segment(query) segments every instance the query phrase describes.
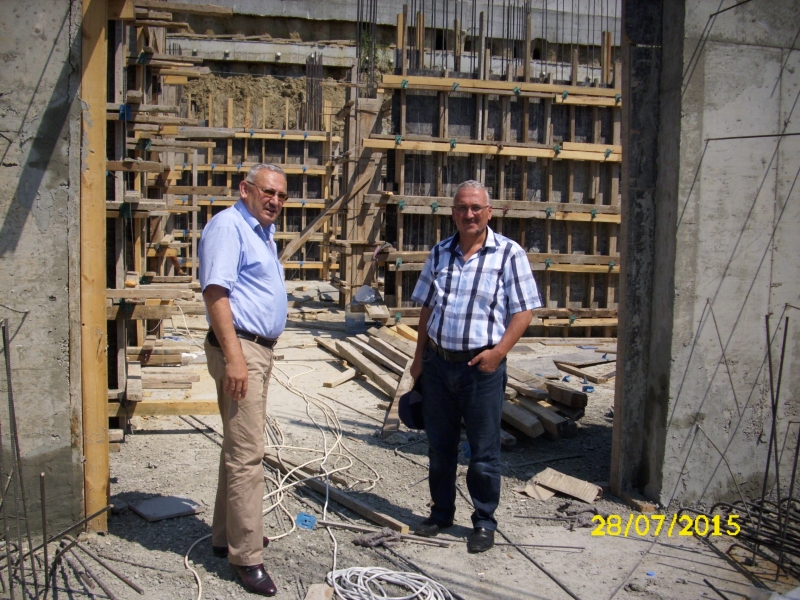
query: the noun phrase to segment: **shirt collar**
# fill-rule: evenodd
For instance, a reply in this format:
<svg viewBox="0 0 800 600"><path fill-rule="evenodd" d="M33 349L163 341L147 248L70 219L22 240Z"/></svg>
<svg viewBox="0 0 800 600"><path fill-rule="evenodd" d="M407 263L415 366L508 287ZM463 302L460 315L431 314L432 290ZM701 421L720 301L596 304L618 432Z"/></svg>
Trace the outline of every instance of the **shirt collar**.
<svg viewBox="0 0 800 600"><path fill-rule="evenodd" d="M497 247L499 245L496 238L496 235L491 228L487 225L487 231L482 250L485 249ZM459 245L460 233L456 232L449 246L449 251L461 253Z"/></svg>
<svg viewBox="0 0 800 600"><path fill-rule="evenodd" d="M250 228L259 231L263 231L267 238L271 238L276 229L276 227L274 223L266 229L263 228L255 217L250 212L242 200L240 198L234 206L244 219Z"/></svg>

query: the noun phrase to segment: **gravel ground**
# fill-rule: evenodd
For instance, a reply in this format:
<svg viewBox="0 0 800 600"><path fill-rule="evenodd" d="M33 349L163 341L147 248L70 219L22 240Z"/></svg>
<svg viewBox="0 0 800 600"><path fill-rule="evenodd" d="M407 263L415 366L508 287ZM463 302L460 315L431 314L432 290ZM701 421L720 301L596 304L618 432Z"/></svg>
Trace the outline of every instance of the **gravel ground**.
<svg viewBox="0 0 800 600"><path fill-rule="evenodd" d="M570 548L525 547L529 559L511 545L499 545L483 555L468 555L464 543L470 530L470 506L459 496L455 526L440 537L453 541L449 548L402 542L390 549L358 547L352 543L356 533L339 529L292 529L293 518L302 511L322 519L322 498L299 487L284 494L280 507L265 515L265 533L274 540L265 551L265 564L279 587L278 600L304 599L310 584L321 583L333 568L376 567L406 571L420 569L461 597L500 600L523 598L569 598L539 567L543 567L579 599L717 597L703 581L704 577L733 598L748 597L743 578L693 538L660 536L654 545L654 538L591 536L592 527L573 527L552 518L593 507L601 514L630 514L632 510L608 494L591 506L558 495L543 503L513 491L548 465L564 473L597 483L609 480L613 394L613 382L596 385L575 438L554 441L517 435L517 446L503 453L503 488L497 515L501 531L514 543ZM343 312L333 309L316 321L291 325L281 339L276 353L283 354L271 384L268 411L287 446L317 449L315 453L285 450L283 455L308 460L334 445L337 427L331 427L334 412L342 435L339 448L356 463L342 474L360 501L413 527L428 514L427 449L424 434L406 432L391 444L377 437L387 397L365 380L352 380L331 390L321 384L343 370L332 356L314 344L313 336L341 336L332 329L343 323ZM134 505L146 499L168 494L188 497L206 508L201 514L148 523L125 507L109 517L109 534L85 536L90 546L107 557L126 562L113 563L146 590L142 597L99 567L94 567L118 598L197 598L198 588L193 576L184 566L184 556L195 541L209 534L216 482L221 424L218 416L135 418L120 452L111 454L111 492L114 502ZM213 557L208 538L196 544L188 559L202 580L202 598L251 598L237 582L226 560ZM191 391L153 391L152 397L214 399L214 387L203 363L192 366L202 377ZM61 570L54 598L79 597L91 593L104 598L100 590L89 590L68 571ZM331 502L327 519L373 526L357 515ZM331 308L336 304L317 302L316 289L331 289L322 282L294 295L295 300L311 296L307 306ZM323 411L280 384L293 377L290 383L306 395L327 403L328 425ZM200 340L203 317L188 317L187 323ZM462 456L458 484L465 491L466 459ZM537 345L543 356L570 350ZM347 461L342 455L328 464L342 465ZM77 591L70 596L62 590L67 586ZM608 373L608 365L595 370Z"/></svg>

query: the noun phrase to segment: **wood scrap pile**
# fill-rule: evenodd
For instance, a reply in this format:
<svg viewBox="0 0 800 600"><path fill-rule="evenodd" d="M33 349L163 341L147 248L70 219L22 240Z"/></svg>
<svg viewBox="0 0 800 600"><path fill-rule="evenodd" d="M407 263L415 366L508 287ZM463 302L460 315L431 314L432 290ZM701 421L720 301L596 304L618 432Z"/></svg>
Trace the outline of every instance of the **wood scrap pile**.
<svg viewBox="0 0 800 600"><path fill-rule="evenodd" d="M548 439L569 438L577 433L576 422L584 416L590 390L573 388L560 380L566 375L583 378L578 382L602 383L614 377L613 370L616 354L616 347L612 340L603 338L600 346L595 340L570 338L558 345L579 346L569 353L544 356L534 348L536 344L552 345L548 342L530 338L521 340L508 356L507 371L509 378L503 410L503 421L525 435L534 438L544 434ZM400 423L397 411L398 398L414 385L409 371L415 350L417 333L409 327L402 324L390 327L372 328L366 333L339 339L315 337L317 344L339 358L346 369L341 375L324 383L324 387L334 387L361 375L393 400L387 410L382 432L385 437L399 430ZM585 372L584 367L609 364L608 373L600 376ZM513 445L514 437L504 431L504 445Z"/></svg>

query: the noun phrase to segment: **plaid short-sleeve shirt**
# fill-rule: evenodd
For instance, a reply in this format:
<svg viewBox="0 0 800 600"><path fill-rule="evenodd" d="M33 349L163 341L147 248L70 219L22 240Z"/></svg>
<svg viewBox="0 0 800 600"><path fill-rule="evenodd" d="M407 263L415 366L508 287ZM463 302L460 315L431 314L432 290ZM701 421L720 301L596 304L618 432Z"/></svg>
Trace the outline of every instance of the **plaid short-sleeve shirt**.
<svg viewBox="0 0 800 600"><path fill-rule="evenodd" d="M513 314L543 306L525 251L517 243L488 229L484 246L465 262L460 249L458 233L436 245L430 253L411 297L413 301L434 310L426 328L430 338L439 346L451 351L465 351L499 343Z"/></svg>

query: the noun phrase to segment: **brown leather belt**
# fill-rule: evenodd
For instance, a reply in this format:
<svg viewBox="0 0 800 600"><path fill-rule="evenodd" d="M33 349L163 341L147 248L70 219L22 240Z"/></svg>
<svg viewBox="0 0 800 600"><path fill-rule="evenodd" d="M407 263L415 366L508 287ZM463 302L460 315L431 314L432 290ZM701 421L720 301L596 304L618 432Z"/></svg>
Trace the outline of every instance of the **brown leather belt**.
<svg viewBox="0 0 800 600"><path fill-rule="evenodd" d="M236 336L241 339L253 342L264 347L271 349L276 345L277 341L276 339L272 339L261 336L239 329L235 329ZM209 329L207 336L208 341L210 345L219 348L220 344L213 330Z"/></svg>
<svg viewBox="0 0 800 600"><path fill-rule="evenodd" d="M450 362L468 362L481 353L486 350L494 347L493 344L476 349L464 351L449 351L437 345L431 340L429 338L428 343L429 347L439 356Z"/></svg>

